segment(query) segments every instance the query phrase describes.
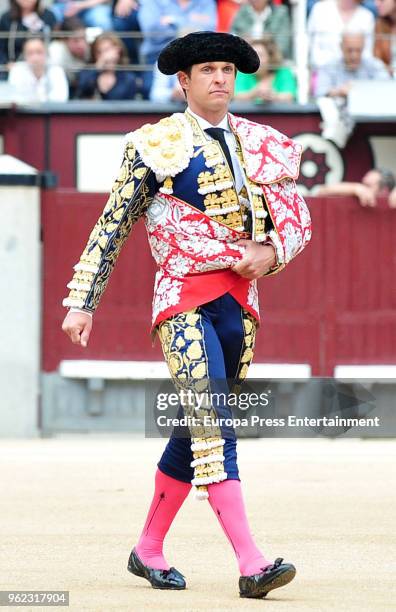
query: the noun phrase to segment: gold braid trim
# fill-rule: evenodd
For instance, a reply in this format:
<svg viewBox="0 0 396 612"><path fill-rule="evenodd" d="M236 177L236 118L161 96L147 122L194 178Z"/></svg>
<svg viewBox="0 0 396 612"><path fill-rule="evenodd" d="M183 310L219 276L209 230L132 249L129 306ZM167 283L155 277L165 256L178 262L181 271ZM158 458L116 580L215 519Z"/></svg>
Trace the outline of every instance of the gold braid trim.
<svg viewBox="0 0 396 612"><path fill-rule="evenodd" d="M96 309L121 249L130 232L132 227L145 212L149 199L149 190L146 184L149 171L143 164L136 152L135 147L130 143L125 146L122 164L103 211L91 232L88 241L79 261L74 267L75 272L72 279L67 286L70 290L69 294L63 301L63 305L67 307L80 307L92 312Z"/></svg>
<svg viewBox="0 0 396 612"><path fill-rule="evenodd" d="M168 177L173 177L187 168L193 155L193 133L190 125L183 113L176 113L153 124L146 124L137 130L126 135L127 142L132 142L139 153L144 164L154 172L158 181L163 181Z"/></svg>

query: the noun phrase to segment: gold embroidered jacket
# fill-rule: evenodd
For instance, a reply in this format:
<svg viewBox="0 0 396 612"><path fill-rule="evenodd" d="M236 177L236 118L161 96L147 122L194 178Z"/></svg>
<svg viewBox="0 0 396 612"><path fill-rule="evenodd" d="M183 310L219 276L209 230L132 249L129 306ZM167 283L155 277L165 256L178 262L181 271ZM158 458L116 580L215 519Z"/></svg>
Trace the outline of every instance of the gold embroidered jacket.
<svg viewBox="0 0 396 612"><path fill-rule="evenodd" d="M258 242L270 241L276 249L277 265L269 274L278 273L310 240L310 217L305 203L296 190L294 181L298 174L301 150L299 145L273 129L229 114L229 121L240 145L238 153L246 176L245 187L237 194L230 169L219 144L209 139L192 116L187 112L175 114L153 125L149 124L127 135L122 165L103 212L92 231L79 262L74 267L75 273L68 287L71 293L63 302L65 306L82 308L91 312L95 310L103 293L119 253L134 224L140 217L144 217L153 254L160 268L159 273L163 282L161 296L158 281L155 288L153 324L166 314L183 309L182 284L191 287L191 279L196 272L197 261L190 256L199 241L201 254L208 253L209 238L204 234L191 234L192 222L189 230L181 231L177 242L179 250L177 265L169 273L169 256L165 264L163 252L169 244L166 222L154 228L153 221L159 208L165 212L172 208L173 233L182 222L176 207L188 206L198 220L210 222L216 236L210 247L208 269L201 263L201 271L220 270L228 273L226 285L230 285L231 268L243 255L243 248L231 243L241 237L250 237ZM254 282L238 293L247 297L239 299L246 307L249 295L252 314L258 315L257 293ZM180 287L179 299L173 295L176 284ZM163 240L162 254L157 244ZM168 284L171 276L174 288Z"/></svg>

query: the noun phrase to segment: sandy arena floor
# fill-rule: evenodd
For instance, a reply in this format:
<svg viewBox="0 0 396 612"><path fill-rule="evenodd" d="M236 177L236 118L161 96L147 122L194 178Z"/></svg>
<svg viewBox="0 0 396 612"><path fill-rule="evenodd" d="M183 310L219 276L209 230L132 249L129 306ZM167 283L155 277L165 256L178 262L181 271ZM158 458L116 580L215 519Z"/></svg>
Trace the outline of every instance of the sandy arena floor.
<svg viewBox="0 0 396 612"><path fill-rule="evenodd" d="M177 592L154 591L147 582L128 573L126 567L129 551L137 541L151 497L156 463L165 444L165 440L147 440L134 436L88 436L83 435L35 440L0 440L0 589L70 590L70 610L81 611L135 610L200 611L263 610L267 611L375 611L396 609L396 467L396 440L376 441L308 439L303 440L269 439L239 441L239 465L252 532L264 553L271 558L281 556L297 565L297 576L292 583L271 593L263 600L240 599L238 593L238 568L231 549L208 503L196 501L191 494L180 511L167 537L165 551L168 561L182 572L188 581L188 590ZM18 609L49 610L42 607Z"/></svg>

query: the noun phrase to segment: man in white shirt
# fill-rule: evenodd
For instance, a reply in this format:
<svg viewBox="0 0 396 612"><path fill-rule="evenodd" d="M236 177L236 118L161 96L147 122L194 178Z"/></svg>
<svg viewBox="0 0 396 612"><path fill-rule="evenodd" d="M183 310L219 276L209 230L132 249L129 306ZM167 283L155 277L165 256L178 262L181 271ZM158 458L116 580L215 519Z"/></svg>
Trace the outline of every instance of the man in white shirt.
<svg viewBox="0 0 396 612"><path fill-rule="evenodd" d="M10 70L8 80L15 92L16 96L18 102L26 103L35 102L67 102L69 95L69 91L67 79L64 70L59 66L48 65L46 49L43 40L38 37L33 37L26 40L23 51L25 61L15 63Z"/></svg>
<svg viewBox="0 0 396 612"><path fill-rule="evenodd" d="M315 71L322 66L341 59L341 44L342 36L345 32L354 33L359 32L364 35L365 44L363 53L365 57L371 57L373 53L373 47L375 24L375 19L372 13L358 0L322 0L315 3L309 16L307 26L307 30L309 38L310 56L310 65Z"/></svg>
<svg viewBox="0 0 396 612"><path fill-rule="evenodd" d="M375 80L390 80L390 76L384 63L377 58L364 56L365 37L362 33L343 33L341 45L342 58L327 65L321 66L317 74L316 91L317 101L323 120L322 129L322 137L334 141L340 149L344 147L354 127L354 121L348 112L347 105L348 95L355 81L368 80L373 80L373 87Z"/></svg>

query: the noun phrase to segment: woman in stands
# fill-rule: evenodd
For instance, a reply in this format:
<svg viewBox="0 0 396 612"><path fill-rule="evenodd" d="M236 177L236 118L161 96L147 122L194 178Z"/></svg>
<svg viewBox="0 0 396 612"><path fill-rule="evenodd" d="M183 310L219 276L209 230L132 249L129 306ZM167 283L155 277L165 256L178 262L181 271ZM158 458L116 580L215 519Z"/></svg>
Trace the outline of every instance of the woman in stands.
<svg viewBox="0 0 396 612"><path fill-rule="evenodd" d="M87 98L91 99L95 98L105 100L129 100L134 99L137 90L136 85L135 75L129 71L121 68L128 64L128 55L125 47L121 40L115 35L105 33L98 36L92 45L92 59L95 64L95 68L83 70L79 73L76 95L77 98Z"/></svg>
<svg viewBox="0 0 396 612"><path fill-rule="evenodd" d="M376 0L376 5L378 14L378 18L376 22L375 39L375 55L385 63L393 76L396 77L396 0Z"/></svg>
<svg viewBox="0 0 396 612"><path fill-rule="evenodd" d="M243 4L233 20L231 28L231 32L244 38L257 39L261 38L267 34L271 34L276 42L284 57L288 59L291 55L291 40L292 32L289 11L287 7L281 4L276 5L270 0L249 0Z"/></svg>
<svg viewBox="0 0 396 612"><path fill-rule="evenodd" d="M10 0L10 9L0 16L0 32L8 32L9 36L5 38L0 38L0 64L9 68L11 64L21 58L23 45L28 33L35 34L49 32L55 25L56 21L54 15L50 10L46 9L41 6L40 0ZM3 79L7 77L7 72L3 71L1 75Z"/></svg>
<svg viewBox="0 0 396 612"><path fill-rule="evenodd" d="M265 38L251 43L260 58L260 66L258 71L254 74L246 74L238 72L235 85L235 99L242 101L250 101L258 103L265 102L291 102L296 98L297 90L296 80L292 71L288 66L284 66L281 52L272 37L269 36Z"/></svg>

